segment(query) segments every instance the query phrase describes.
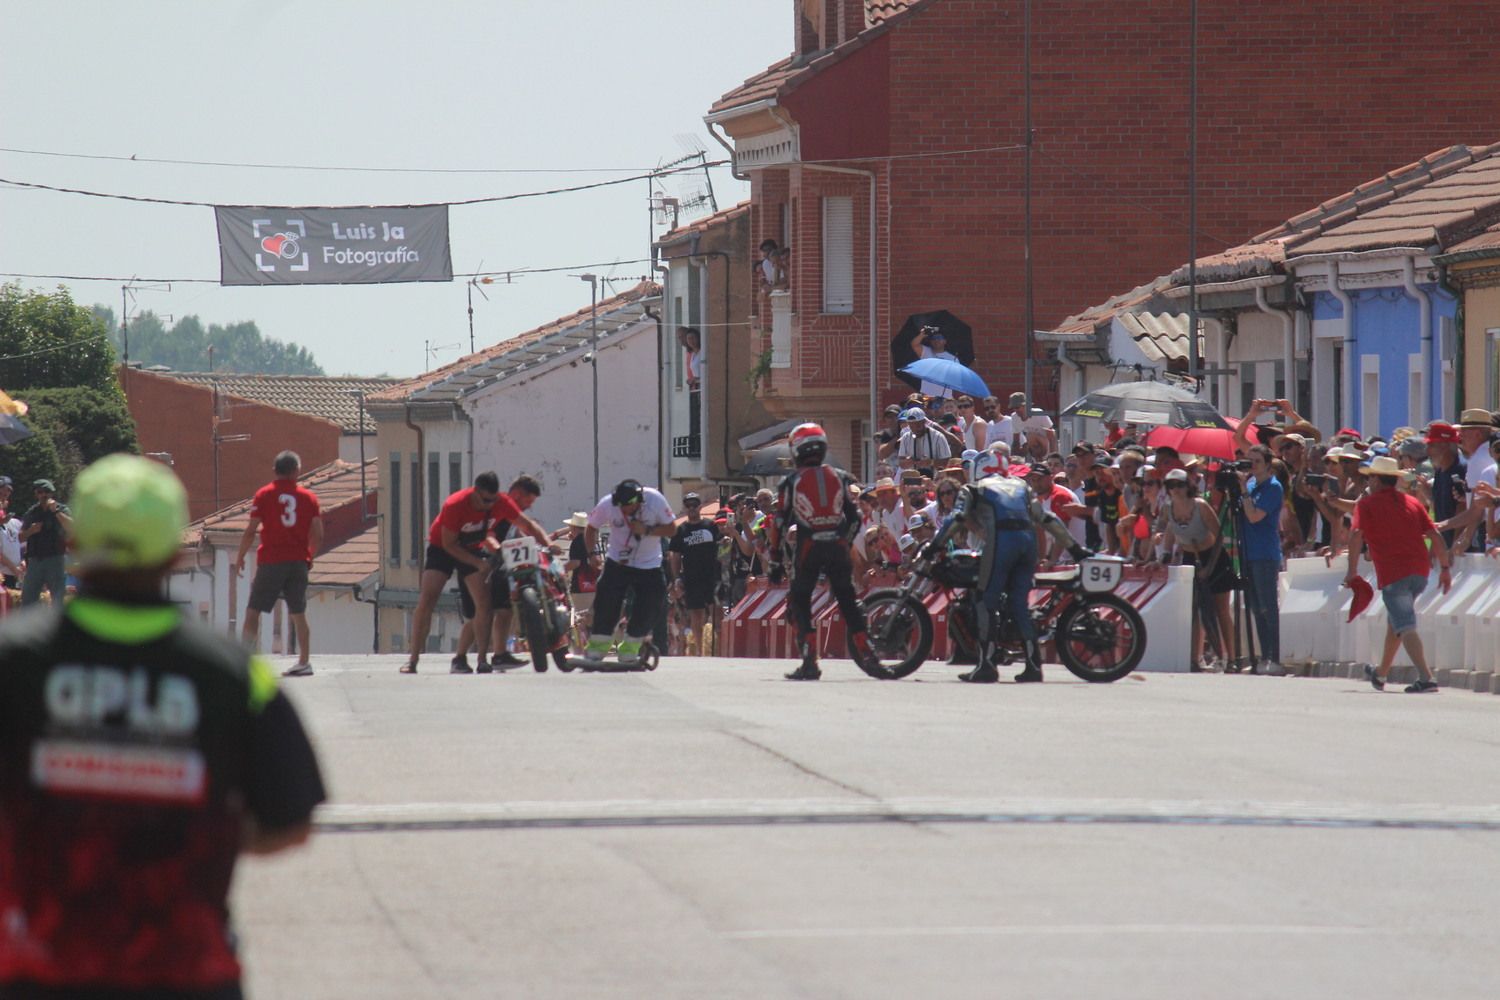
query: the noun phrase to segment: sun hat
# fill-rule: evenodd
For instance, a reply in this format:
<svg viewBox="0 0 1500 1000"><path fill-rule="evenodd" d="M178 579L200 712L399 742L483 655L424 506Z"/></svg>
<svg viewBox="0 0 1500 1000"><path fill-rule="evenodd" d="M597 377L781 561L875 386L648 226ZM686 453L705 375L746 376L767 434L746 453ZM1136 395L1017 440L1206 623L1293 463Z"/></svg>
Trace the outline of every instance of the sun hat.
<svg viewBox="0 0 1500 1000"><path fill-rule="evenodd" d="M902 412L901 419L906 422L921 422L926 420L926 415L922 408L918 406L912 406Z"/></svg>
<svg viewBox="0 0 1500 1000"><path fill-rule="evenodd" d="M1279 442L1281 445L1294 444L1305 447L1308 442L1304 436L1298 433L1286 433L1280 436Z"/></svg>
<svg viewBox="0 0 1500 1000"><path fill-rule="evenodd" d="M874 485L874 492L897 491L897 486L894 480L890 477L884 477L877 480Z"/></svg>
<svg viewBox="0 0 1500 1000"><path fill-rule="evenodd" d="M188 521L186 490L167 466L138 456L114 453L86 468L75 481L72 509L73 523L72 534L74 555L81 567L117 569L151 569L169 564L178 553Z"/></svg>
<svg viewBox="0 0 1500 1000"><path fill-rule="evenodd" d="M1482 427L1488 429L1494 429L1494 420L1493 415L1490 411L1480 408L1470 408L1462 411L1458 423L1458 427Z"/></svg>
<svg viewBox="0 0 1500 1000"><path fill-rule="evenodd" d="M575 511L564 521L565 527L586 528L588 523L588 513L581 511Z"/></svg>
<svg viewBox="0 0 1500 1000"><path fill-rule="evenodd" d="M43 478L34 480L32 485L34 490L44 490L51 493L57 493L56 488L52 482L48 479Z"/></svg>
<svg viewBox="0 0 1500 1000"><path fill-rule="evenodd" d="M1386 455L1382 455L1371 458L1368 463L1360 466L1360 472L1368 475L1390 477L1401 477L1405 475L1404 471L1400 468L1397 460Z"/></svg>

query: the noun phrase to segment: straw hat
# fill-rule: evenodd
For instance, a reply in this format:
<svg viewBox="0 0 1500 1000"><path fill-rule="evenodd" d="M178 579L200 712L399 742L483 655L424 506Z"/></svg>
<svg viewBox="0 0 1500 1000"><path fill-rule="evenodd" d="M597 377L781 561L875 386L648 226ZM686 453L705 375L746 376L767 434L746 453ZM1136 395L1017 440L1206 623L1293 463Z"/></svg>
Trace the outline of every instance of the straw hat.
<svg viewBox="0 0 1500 1000"><path fill-rule="evenodd" d="M884 477L877 480L874 486L874 491L878 493L884 491L895 491L897 488L895 481L890 477Z"/></svg>
<svg viewBox="0 0 1500 1000"><path fill-rule="evenodd" d="M575 511L565 520L564 526L582 529L587 527L589 514L587 512Z"/></svg>
<svg viewBox="0 0 1500 1000"><path fill-rule="evenodd" d="M1388 456L1377 456L1359 468L1361 472L1368 475L1401 478L1410 478L1410 474L1401 469L1397 460Z"/></svg>
<svg viewBox="0 0 1500 1000"><path fill-rule="evenodd" d="M1472 408L1462 411L1458 423L1458 427L1482 427L1486 429L1494 429L1494 423L1493 414L1489 411L1481 408Z"/></svg>

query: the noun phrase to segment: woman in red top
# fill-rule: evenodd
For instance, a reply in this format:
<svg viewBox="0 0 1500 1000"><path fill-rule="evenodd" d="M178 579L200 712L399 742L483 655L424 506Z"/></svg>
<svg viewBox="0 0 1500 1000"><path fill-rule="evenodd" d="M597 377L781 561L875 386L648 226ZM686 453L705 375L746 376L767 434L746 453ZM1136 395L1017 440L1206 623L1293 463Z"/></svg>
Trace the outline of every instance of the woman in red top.
<svg viewBox="0 0 1500 1000"><path fill-rule="evenodd" d="M1421 676L1419 680L1405 689L1409 693L1435 692L1438 688L1417 630L1415 602L1427 585L1431 558L1435 556L1440 566L1439 583L1445 595L1451 587L1451 554L1421 501L1396 489L1401 473L1397 460L1381 455L1359 470L1368 476L1370 491L1355 504L1345 586L1359 577L1358 566L1361 549L1368 547L1389 619L1379 668L1366 666L1366 675L1375 689L1382 691L1398 648L1404 647Z"/></svg>

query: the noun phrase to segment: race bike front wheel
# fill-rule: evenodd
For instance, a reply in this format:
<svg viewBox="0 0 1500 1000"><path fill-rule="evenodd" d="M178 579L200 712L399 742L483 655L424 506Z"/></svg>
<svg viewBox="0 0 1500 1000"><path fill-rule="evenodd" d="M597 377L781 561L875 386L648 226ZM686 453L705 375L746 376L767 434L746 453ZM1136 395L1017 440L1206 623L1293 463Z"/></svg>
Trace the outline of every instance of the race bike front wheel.
<svg viewBox="0 0 1500 1000"><path fill-rule="evenodd" d="M1064 666L1077 677L1092 683L1109 683L1126 676L1139 665L1146 647L1146 628L1137 610L1125 600L1113 594L1080 594L1060 616L1055 633L1057 654Z"/></svg>
<svg viewBox="0 0 1500 1000"><path fill-rule="evenodd" d="M548 668L550 648L538 591L530 585L521 588L517 594L517 603L523 631L526 638L534 668L538 672L545 672Z"/></svg>
<svg viewBox="0 0 1500 1000"><path fill-rule="evenodd" d="M897 589L883 589L870 592L862 599L867 621L867 634L871 647L883 666L887 667L895 678L904 678L917 670L929 656L933 641L933 625L929 612L921 601ZM858 663L859 657L853 643L852 630L847 638L850 655Z"/></svg>

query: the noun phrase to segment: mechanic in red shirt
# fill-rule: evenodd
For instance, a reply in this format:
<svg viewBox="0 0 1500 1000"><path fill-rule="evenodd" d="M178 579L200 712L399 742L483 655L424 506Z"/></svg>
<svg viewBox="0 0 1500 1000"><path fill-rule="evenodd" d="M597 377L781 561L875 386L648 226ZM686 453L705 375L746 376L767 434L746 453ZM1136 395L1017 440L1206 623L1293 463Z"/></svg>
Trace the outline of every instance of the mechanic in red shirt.
<svg viewBox="0 0 1500 1000"><path fill-rule="evenodd" d="M1368 476L1369 492L1358 500L1353 516L1346 587L1359 577L1358 566L1361 549L1368 547L1387 614L1387 628L1380 667L1365 666L1366 675L1375 689L1382 691L1399 646L1404 647L1421 677L1405 689L1407 693L1427 693L1439 690L1417 631L1415 601L1427 586L1431 560L1435 557L1440 567L1439 583L1444 594L1451 588L1451 554L1423 504L1415 497L1396 489L1402 472L1396 459L1381 455L1359 470Z"/></svg>
<svg viewBox="0 0 1500 1000"><path fill-rule="evenodd" d="M491 616L490 594L486 579L489 567L483 543L497 520L512 521L523 515L509 496L500 493L498 475L491 470L476 475L473 486L450 494L430 526L417 605L413 612L411 642L408 659L400 669L401 673L416 673L418 660L429 635L433 610L448 580L457 572L461 586L467 590L476 610L476 620L484 623L484 629L476 629L475 642L479 661L486 666ZM473 672L454 665L452 672Z"/></svg>
<svg viewBox="0 0 1500 1000"><path fill-rule="evenodd" d="M235 563L236 576L244 575L246 557L259 529L260 543L256 552L256 569L243 623L243 640L252 650L257 648L261 614L271 612L277 600L284 598L295 633L299 661L284 672L284 676L309 676L314 672L310 662L310 630L305 613L309 572L322 543L323 526L319 501L314 493L296 483L301 470L298 453L288 450L277 455L273 464L275 479L255 493L250 510L250 520L242 536Z"/></svg>
<svg viewBox="0 0 1500 1000"><path fill-rule="evenodd" d="M497 668L521 665L526 662L508 652L506 645L511 630L512 610L509 576L498 558L492 557L484 586L488 589L493 626L490 631L493 654L487 663L481 649L478 656L478 673L487 673ZM510 499L517 511L516 517L496 517L491 519L490 534L482 543L486 552L498 552L499 544L512 534L511 528L530 534L544 549L551 545L551 538L542 526L523 512L529 510L541 495L542 487L538 480L527 474L516 478L501 499ZM471 673L466 657L468 649L476 644L476 629L486 627L478 620L478 609L466 587L460 593L460 612L465 621L459 636L456 653L450 665L451 673Z"/></svg>

